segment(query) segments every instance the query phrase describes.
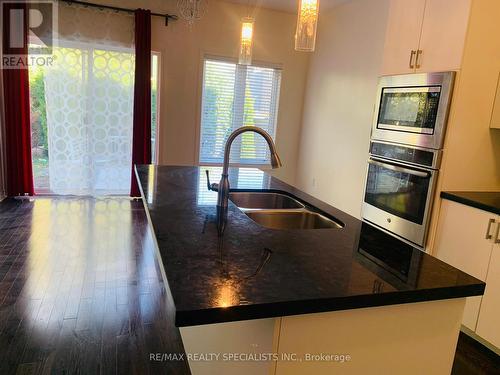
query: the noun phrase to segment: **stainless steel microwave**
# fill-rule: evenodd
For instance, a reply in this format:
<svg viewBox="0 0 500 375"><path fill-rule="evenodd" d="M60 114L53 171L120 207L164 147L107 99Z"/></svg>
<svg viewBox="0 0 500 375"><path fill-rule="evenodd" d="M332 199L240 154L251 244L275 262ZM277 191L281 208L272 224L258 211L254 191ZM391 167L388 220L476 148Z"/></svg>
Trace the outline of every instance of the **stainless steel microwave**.
<svg viewBox="0 0 500 375"><path fill-rule="evenodd" d="M372 127L372 139L435 149L441 149L443 145L446 125L453 87L455 72L441 72L437 73L431 73L385 76L380 78L377 92L376 109Z"/></svg>

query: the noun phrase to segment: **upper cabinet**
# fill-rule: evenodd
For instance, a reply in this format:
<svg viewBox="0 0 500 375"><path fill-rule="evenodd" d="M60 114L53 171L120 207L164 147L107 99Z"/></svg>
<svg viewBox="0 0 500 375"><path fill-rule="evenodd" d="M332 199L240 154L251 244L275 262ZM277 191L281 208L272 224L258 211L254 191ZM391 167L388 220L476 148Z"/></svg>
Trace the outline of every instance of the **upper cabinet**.
<svg viewBox="0 0 500 375"><path fill-rule="evenodd" d="M496 129L500 129L500 73L498 78L496 91L491 120L490 123L490 127Z"/></svg>
<svg viewBox="0 0 500 375"><path fill-rule="evenodd" d="M414 66L414 62L416 57L416 52L419 46L420 35L425 8L426 0L391 0L391 4L389 10L389 15L386 33L382 70L383 75L411 73L415 70L409 66Z"/></svg>
<svg viewBox="0 0 500 375"><path fill-rule="evenodd" d="M456 70L460 68L468 21L471 0L391 0L385 44L382 69L382 75L402 74L417 72L427 72Z"/></svg>

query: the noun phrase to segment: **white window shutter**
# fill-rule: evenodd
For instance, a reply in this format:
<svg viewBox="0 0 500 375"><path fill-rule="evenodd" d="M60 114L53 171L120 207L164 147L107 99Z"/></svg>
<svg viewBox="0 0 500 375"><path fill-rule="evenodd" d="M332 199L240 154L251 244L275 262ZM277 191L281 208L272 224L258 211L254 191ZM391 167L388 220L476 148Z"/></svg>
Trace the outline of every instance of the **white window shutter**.
<svg viewBox="0 0 500 375"><path fill-rule="evenodd" d="M281 76L281 70L267 67L238 65L234 63L219 60L205 59L204 69L200 147L200 162L207 164L217 164L223 162L224 146L227 138L233 130L246 125L256 126L266 130L274 139L276 127ZM233 144L230 161L234 164L262 165L270 163L268 146L264 139L256 133L244 133L237 138Z"/></svg>

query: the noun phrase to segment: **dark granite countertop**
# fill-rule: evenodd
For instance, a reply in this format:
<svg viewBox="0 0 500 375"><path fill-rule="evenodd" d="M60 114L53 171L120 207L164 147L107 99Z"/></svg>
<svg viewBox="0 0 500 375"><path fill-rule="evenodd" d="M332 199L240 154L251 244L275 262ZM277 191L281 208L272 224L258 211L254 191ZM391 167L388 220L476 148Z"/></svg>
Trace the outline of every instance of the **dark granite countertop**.
<svg viewBox="0 0 500 375"><path fill-rule="evenodd" d="M256 169L230 169L231 189L259 189L284 191L321 210L323 214L337 218L345 224L343 229L274 230L263 227L253 221L231 202L228 209L228 221L223 237L218 238L216 224L216 193L206 189L205 167L150 166L145 165L136 167L144 199L157 240L162 263L175 306L177 326L185 326L310 313L472 296L483 294L485 284L453 267L378 230L341 211L318 200ZM210 167L212 181L218 181L221 169Z"/></svg>
<svg viewBox="0 0 500 375"><path fill-rule="evenodd" d="M450 200L466 205L500 215L500 192L476 192L472 191L462 192L456 192L444 191L440 194L441 198Z"/></svg>

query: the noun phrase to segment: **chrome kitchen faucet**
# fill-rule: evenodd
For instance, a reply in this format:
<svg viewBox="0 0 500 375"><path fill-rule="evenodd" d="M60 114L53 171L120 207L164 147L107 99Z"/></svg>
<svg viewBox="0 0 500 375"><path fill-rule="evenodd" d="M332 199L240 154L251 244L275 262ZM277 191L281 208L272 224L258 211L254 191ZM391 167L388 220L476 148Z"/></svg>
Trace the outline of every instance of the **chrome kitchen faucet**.
<svg viewBox="0 0 500 375"><path fill-rule="evenodd" d="M209 184L209 189L218 192L217 208L219 233L222 234L225 226L225 218L227 210L230 187L228 176L229 163L231 146L236 137L244 132L251 131L259 134L264 137L269 147L271 155L270 156L271 165L273 169L280 168L282 164L277 152L275 144L271 136L267 132L260 128L255 126L243 126L233 131L228 138L225 145L223 168L221 179L219 183Z"/></svg>

